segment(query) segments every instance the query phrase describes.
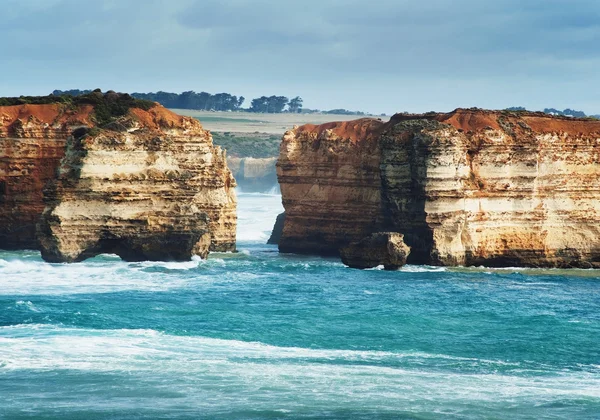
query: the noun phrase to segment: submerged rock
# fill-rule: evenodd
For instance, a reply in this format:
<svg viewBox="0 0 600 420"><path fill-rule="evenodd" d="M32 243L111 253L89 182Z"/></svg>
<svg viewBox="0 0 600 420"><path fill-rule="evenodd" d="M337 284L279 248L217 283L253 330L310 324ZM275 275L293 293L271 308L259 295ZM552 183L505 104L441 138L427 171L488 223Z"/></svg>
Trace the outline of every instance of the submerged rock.
<svg viewBox="0 0 600 420"><path fill-rule="evenodd" d="M379 232L371 235L360 241L352 243L349 245L340 249L340 255L344 264L352 268L363 269L372 268L383 265L386 270L395 270L406 264L407 257L410 253L410 248L404 243L402 234L393 232Z"/></svg>
<svg viewBox="0 0 600 420"><path fill-rule="evenodd" d="M177 115L155 103L137 103L127 95L110 94L78 99L79 103L67 105L60 103L0 107L0 244L0 248L38 248L38 241L44 260L55 262L79 261L103 253L115 253L127 260L187 260L193 255L207 256L209 250L235 251L236 217L235 181L226 164L225 152L214 146L210 135L196 119Z"/></svg>

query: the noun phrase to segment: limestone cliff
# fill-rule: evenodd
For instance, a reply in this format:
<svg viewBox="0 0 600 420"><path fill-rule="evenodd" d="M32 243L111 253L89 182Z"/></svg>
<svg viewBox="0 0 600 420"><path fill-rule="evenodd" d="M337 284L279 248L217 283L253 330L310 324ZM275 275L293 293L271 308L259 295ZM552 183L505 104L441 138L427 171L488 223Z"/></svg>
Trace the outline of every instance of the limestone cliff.
<svg viewBox="0 0 600 420"><path fill-rule="evenodd" d="M417 264L502 266L513 265L561 267L600 267L600 121L549 116L545 114L500 112L471 109L459 109L448 114L396 115L387 123L363 119L348 123L333 123L322 126L304 126L286 133L282 141L278 169L286 217L280 248L283 252L337 253L341 246L378 231L399 231L412 249L408 262Z"/></svg>
<svg viewBox="0 0 600 420"><path fill-rule="evenodd" d="M278 246L282 252L337 254L340 247L359 240L378 229L382 222L381 199L379 131L383 128L383 122L371 119L362 119L354 121L324 124L319 126L305 125L285 133L281 144L277 170L286 216L283 233Z"/></svg>
<svg viewBox="0 0 600 420"><path fill-rule="evenodd" d="M235 249L236 211L235 182L226 164L225 153L213 145L210 135L197 120L176 115L157 104L144 107L131 106L116 117L99 121L105 111L103 99L100 105L69 104L20 105L0 107L0 117L4 124L0 136L0 249L38 248L38 240L44 258L50 261L77 261L105 252L113 252L129 260L152 259L187 259L193 254L205 256L209 249L226 251ZM120 100L110 93L103 98ZM34 232L38 222L37 238Z"/></svg>

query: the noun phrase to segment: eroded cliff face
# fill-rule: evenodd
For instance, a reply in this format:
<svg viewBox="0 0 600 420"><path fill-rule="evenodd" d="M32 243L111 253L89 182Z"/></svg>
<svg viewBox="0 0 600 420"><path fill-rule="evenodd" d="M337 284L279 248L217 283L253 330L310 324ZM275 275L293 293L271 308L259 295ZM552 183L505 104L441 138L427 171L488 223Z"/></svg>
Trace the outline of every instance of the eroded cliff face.
<svg viewBox="0 0 600 420"><path fill-rule="evenodd" d="M51 261L77 261L105 252L115 253L128 260L156 259L187 259L193 254L205 256L209 250L230 251L235 249L236 214L235 182L226 164L225 153L213 145L210 135L197 120L177 115L158 105L146 110L133 107L125 114L98 129L93 113L93 106L68 107L58 104L45 105L25 105L0 108L0 115L5 121L3 135L0 139L0 186L4 186L0 210L0 248L38 248L38 241L45 259ZM15 234L20 228L23 234Z"/></svg>
<svg viewBox="0 0 600 420"><path fill-rule="evenodd" d="M327 254L337 254L340 247L359 240L375 230L382 223L381 198L381 184L379 172L380 159L379 134L384 125L381 121L370 119L361 119L356 121L333 123L318 126L305 125L285 133L281 144L277 170L286 216L283 233L279 241L279 249L283 252Z"/></svg>
<svg viewBox="0 0 600 420"><path fill-rule="evenodd" d="M280 247L281 251L328 253L337 253L339 246L378 231L392 231L404 234L404 240L412 249L408 262L418 264L507 266L600 267L600 121L554 117L538 113L515 113L460 109L448 114L396 115L387 123L375 123L367 130L341 131L338 124L321 127L303 127L286 133L282 142L278 173L287 216ZM320 245L313 248L315 227L326 224L329 234L318 238ZM327 191L318 201L319 211L315 211L314 190ZM357 173L360 180L369 179L369 183L354 182L346 173ZM323 133L332 130L326 137L332 143L322 148ZM350 181L341 188L337 188L340 178ZM364 120L357 120L357 128L364 127ZM334 197L330 206L328 197Z"/></svg>
<svg viewBox="0 0 600 420"><path fill-rule="evenodd" d="M55 177L56 171L65 152L66 139L73 129L93 124L90 120L91 106L83 107L77 111L65 109L64 105L56 104L40 105L0 106L0 248L13 250L20 249L38 249L36 237L36 225L44 208L42 191L47 182Z"/></svg>

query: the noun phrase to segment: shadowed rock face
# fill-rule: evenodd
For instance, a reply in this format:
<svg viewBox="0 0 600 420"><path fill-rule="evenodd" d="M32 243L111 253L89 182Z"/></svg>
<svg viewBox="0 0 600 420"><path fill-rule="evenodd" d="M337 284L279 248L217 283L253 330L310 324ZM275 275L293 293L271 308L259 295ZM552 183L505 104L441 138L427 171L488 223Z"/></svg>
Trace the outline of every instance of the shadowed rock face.
<svg viewBox="0 0 600 420"><path fill-rule="evenodd" d="M271 234L266 244L271 244L275 245L279 244L282 234L285 221L285 212L281 212L277 217Z"/></svg>
<svg viewBox="0 0 600 420"><path fill-rule="evenodd" d="M56 171L64 154L66 140L72 129L92 123L90 119L91 107L82 107L77 114L63 111L60 104L50 105L29 105L0 107L0 248L9 250L28 249L37 249L39 245L36 238L36 225L44 208L42 191L45 184L55 177Z"/></svg>
<svg viewBox="0 0 600 420"><path fill-rule="evenodd" d="M332 123L321 126L304 126L286 133L282 141L278 169L286 220L280 244L281 251L325 254L338 254L340 247L378 231L400 232L412 250L407 262L417 264L458 265L580 267L600 267L600 121L555 117L539 113L517 113L459 109L448 114L396 115L387 123L364 119L346 123Z"/></svg>
<svg viewBox="0 0 600 420"><path fill-rule="evenodd" d="M390 232L379 232L371 235L360 241L352 243L340 249L340 255L343 263L351 268L364 269L372 268L383 265L385 270L395 270L406 264L407 258L410 253L410 248L403 241L403 235L398 233Z"/></svg>
<svg viewBox="0 0 600 420"><path fill-rule="evenodd" d="M235 249L236 214L235 181L227 167L224 152L213 146L210 135L196 119L178 116L158 105L147 110L132 108L124 115L99 128L95 126L93 106L66 107L58 104L0 107L0 119L5 123L0 135L0 187L4 186L4 194L0 203L0 239L5 238L0 247L15 249L40 247L44 259L55 262L79 261L104 252L116 253L126 260L183 260L195 255L206 256L209 250L230 251ZM21 204L19 213L12 212L10 206L13 202ZM22 226L22 234L15 234L15 226ZM14 168L26 168L28 172L19 172ZM23 182L18 178L23 177L30 182Z"/></svg>

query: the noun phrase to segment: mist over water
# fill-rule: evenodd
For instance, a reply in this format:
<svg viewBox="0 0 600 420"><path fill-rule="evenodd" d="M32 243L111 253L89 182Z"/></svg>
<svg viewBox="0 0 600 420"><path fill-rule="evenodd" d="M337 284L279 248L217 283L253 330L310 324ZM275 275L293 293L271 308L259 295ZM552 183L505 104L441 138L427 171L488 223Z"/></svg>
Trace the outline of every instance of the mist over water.
<svg viewBox="0 0 600 420"><path fill-rule="evenodd" d="M460 418L600 418L600 278L595 270L466 269L408 266L397 272L348 269L335 259L278 254L276 246L265 245L277 214L282 211L280 195L240 193L239 198L238 254L211 254L207 261L127 263L107 254L78 264L45 264L37 252L0 252L0 418L113 419L158 418L327 418L334 419L361 418Z"/></svg>

